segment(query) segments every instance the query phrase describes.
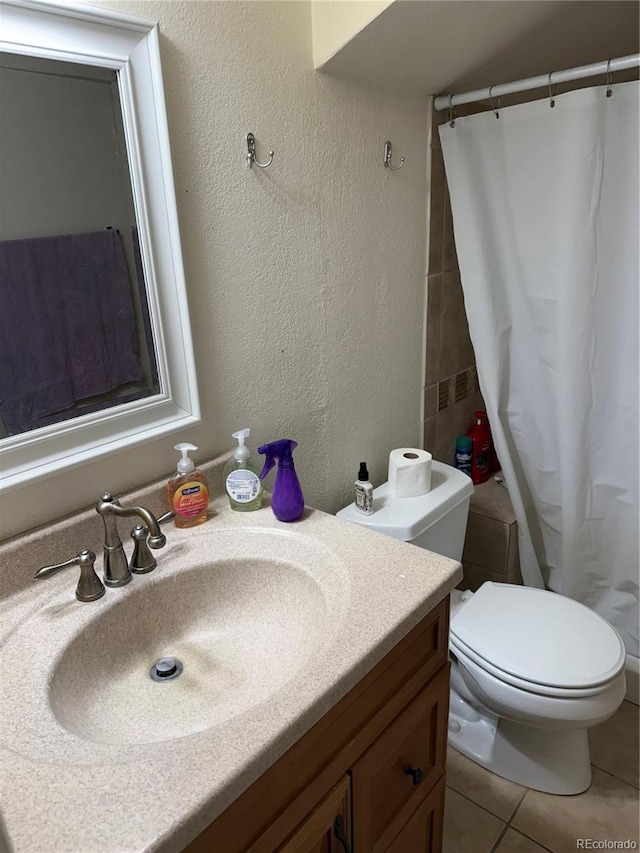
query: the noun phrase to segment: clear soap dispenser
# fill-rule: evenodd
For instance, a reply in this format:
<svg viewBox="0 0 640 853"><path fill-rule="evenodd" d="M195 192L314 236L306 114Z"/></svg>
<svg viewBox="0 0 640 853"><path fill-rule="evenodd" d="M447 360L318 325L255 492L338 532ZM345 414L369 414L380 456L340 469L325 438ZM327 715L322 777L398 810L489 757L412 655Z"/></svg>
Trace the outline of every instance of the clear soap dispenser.
<svg viewBox="0 0 640 853"><path fill-rule="evenodd" d="M231 436L239 442L234 451L234 457L226 465L223 474L225 488L232 509L238 511L249 511L261 509L263 488L258 468L251 459L250 451L245 442L251 433L249 428L234 432Z"/></svg>
<svg viewBox="0 0 640 853"><path fill-rule="evenodd" d="M189 452L198 450L197 446L187 443L179 443L173 448L181 453L181 458L178 462L176 474L167 482L166 495L168 509L176 513L174 523L177 528L189 528L200 524L206 521L208 517L207 511L209 500L207 478L201 471L197 470L193 460L188 456Z"/></svg>

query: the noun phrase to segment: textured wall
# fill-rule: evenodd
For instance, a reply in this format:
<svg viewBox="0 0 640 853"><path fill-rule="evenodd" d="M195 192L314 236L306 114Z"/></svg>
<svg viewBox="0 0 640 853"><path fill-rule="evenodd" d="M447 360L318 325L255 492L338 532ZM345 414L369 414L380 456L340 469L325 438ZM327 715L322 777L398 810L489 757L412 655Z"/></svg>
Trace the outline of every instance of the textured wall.
<svg viewBox="0 0 640 853"><path fill-rule="evenodd" d="M103 5L158 19L185 265L203 411L203 424L181 436L171 436L10 494L2 504L3 535L41 523L91 503L108 487L115 493L172 471L175 441L192 440L205 458L230 448L232 430L250 425L253 445L284 436L298 440L297 465L308 503L333 512L350 498L358 461L367 459L374 480L384 481L390 448L421 442L422 332L424 291L427 112L425 98L379 92L316 74L312 64L310 3L304 2L175 2L107 2ZM244 164L244 136L250 129L256 134L259 156L272 147L276 155L271 169L249 171ZM392 173L382 167L382 146L388 137L394 144L394 155L407 157L404 169Z"/></svg>

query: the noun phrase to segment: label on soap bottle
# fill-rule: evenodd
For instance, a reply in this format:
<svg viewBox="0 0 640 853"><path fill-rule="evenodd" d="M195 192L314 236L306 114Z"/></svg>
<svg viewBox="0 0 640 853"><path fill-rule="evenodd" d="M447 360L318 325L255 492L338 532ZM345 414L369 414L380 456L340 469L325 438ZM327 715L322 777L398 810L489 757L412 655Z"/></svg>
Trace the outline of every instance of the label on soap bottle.
<svg viewBox="0 0 640 853"><path fill-rule="evenodd" d="M199 517L206 511L209 501L209 495L206 485L197 481L190 481L177 488L173 496L172 503L174 511L181 517L190 519Z"/></svg>
<svg viewBox="0 0 640 853"><path fill-rule="evenodd" d="M253 472L247 469L236 469L229 474L226 480L226 489L230 497L235 501L239 503L249 503L257 498L260 492L261 484L259 477Z"/></svg>

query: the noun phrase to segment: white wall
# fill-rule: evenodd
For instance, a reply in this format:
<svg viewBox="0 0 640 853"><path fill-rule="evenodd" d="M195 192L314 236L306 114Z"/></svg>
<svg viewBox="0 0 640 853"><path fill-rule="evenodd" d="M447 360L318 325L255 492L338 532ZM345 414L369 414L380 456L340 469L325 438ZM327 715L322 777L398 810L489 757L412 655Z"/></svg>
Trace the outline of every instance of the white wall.
<svg viewBox="0 0 640 853"><path fill-rule="evenodd" d="M116 493L172 471L176 440L194 441L203 459L232 447L231 431L246 426L252 427L252 445L287 436L299 441L296 461L307 503L333 512L350 499L358 462L367 459L373 480L384 481L390 448L420 443L421 359L424 278L427 105L423 97L383 93L320 75L313 70L309 2L150 2L104 2L111 7L159 20L175 178L204 422L187 434L167 438L12 493L1 504L4 536L91 504L106 488ZM260 158L268 147L276 150L273 166L264 172L245 168L244 135L250 130L256 134ZM392 139L395 157L406 156L405 168L393 173L381 166L384 140Z"/></svg>
<svg viewBox="0 0 640 853"><path fill-rule="evenodd" d="M324 63L385 10L394 0L332 0L312 0L313 57L315 67L320 68Z"/></svg>

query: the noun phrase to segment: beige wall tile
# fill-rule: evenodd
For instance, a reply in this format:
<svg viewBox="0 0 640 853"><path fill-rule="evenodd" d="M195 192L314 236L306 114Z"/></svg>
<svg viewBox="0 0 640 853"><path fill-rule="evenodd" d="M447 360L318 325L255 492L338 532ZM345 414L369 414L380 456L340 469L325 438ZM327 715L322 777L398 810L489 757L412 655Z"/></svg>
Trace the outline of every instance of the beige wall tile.
<svg viewBox="0 0 640 853"><path fill-rule="evenodd" d="M431 147L431 158L429 220L428 226L429 230L429 247L428 274L439 274L442 270L444 230L444 218L446 183L442 153L440 147Z"/></svg>
<svg viewBox="0 0 640 853"><path fill-rule="evenodd" d="M475 364L475 355L471 342L465 310L463 292L458 272L449 272L442 275L441 317L439 363L440 378L457 373Z"/></svg>
<svg viewBox="0 0 640 853"><path fill-rule="evenodd" d="M435 416L437 412L437 402L438 390L437 383L425 387L424 406L424 418Z"/></svg>
<svg viewBox="0 0 640 853"><path fill-rule="evenodd" d="M436 438L434 458L449 465L453 463L455 450L455 438L459 435L467 433L473 422L473 413L478 409L484 409L484 404L481 394L477 392L465 399L448 407L437 414L436 433Z"/></svg>
<svg viewBox="0 0 640 853"><path fill-rule="evenodd" d="M598 769L593 767L593 781L589 790L578 796L555 796L531 790L527 792L511 824L515 828L555 853L566 853L577 849L577 839L589 838L601 841L625 841L629 839L639 845L640 817L638 809L638 789Z"/></svg>
<svg viewBox="0 0 640 853"><path fill-rule="evenodd" d="M523 581L521 571L519 566L514 569L509 571L507 575L507 582L510 584L523 585Z"/></svg>
<svg viewBox="0 0 640 853"><path fill-rule="evenodd" d="M507 489L491 477L488 481L476 486L470 502L470 510L482 515L511 524L515 522L516 518Z"/></svg>
<svg viewBox="0 0 640 853"><path fill-rule="evenodd" d="M607 721L589 730L589 738L592 764L635 786L640 787L639 774L640 742L640 707L626 700L614 715Z"/></svg>
<svg viewBox="0 0 640 853"><path fill-rule="evenodd" d="M505 581L508 573L508 556L509 540L511 529L510 525L470 511L468 518L465 542L463 554L463 560L484 568L501 576Z"/></svg>
<svg viewBox="0 0 640 853"><path fill-rule="evenodd" d="M431 453L433 448L435 447L436 435L436 420L435 415L431 417L427 418L423 421L423 448Z"/></svg>
<svg viewBox="0 0 640 853"><path fill-rule="evenodd" d="M431 118L432 116L431 139L431 145L434 147L441 148L440 137L438 127L444 123L446 117L444 113L439 113L432 109Z"/></svg>
<svg viewBox="0 0 640 853"><path fill-rule="evenodd" d="M442 268L442 272L455 271L459 269L454 237L452 213L448 189L445 193L444 210L443 233Z"/></svg>
<svg viewBox="0 0 640 853"><path fill-rule="evenodd" d="M506 821L510 819L526 792L526 788L505 779L490 772L449 746L447 754L447 785L500 818Z"/></svg>
<svg viewBox="0 0 640 853"><path fill-rule="evenodd" d="M519 555L518 532L517 522L510 525L507 559L507 571L509 576L520 576L520 560Z"/></svg>
<svg viewBox="0 0 640 853"><path fill-rule="evenodd" d="M427 386L437 382L440 377L439 370L440 330L441 322L442 300L441 275L429 275L427 279L427 321L426 344L426 361L425 384Z"/></svg>
<svg viewBox="0 0 640 853"><path fill-rule="evenodd" d="M443 853L489 853L502 832L505 825L502 821L450 788L447 787L445 805L445 819Z"/></svg>
<svg viewBox="0 0 640 853"><path fill-rule="evenodd" d="M501 840L494 853L546 853L546 849L513 829L509 828Z"/></svg>
<svg viewBox="0 0 640 853"><path fill-rule="evenodd" d="M475 592L485 581L492 581L497 583L514 582L517 581L509 581L507 577L490 571L484 567L478 566L463 559L462 561L464 574L463 579L457 588L460 589L469 589Z"/></svg>

